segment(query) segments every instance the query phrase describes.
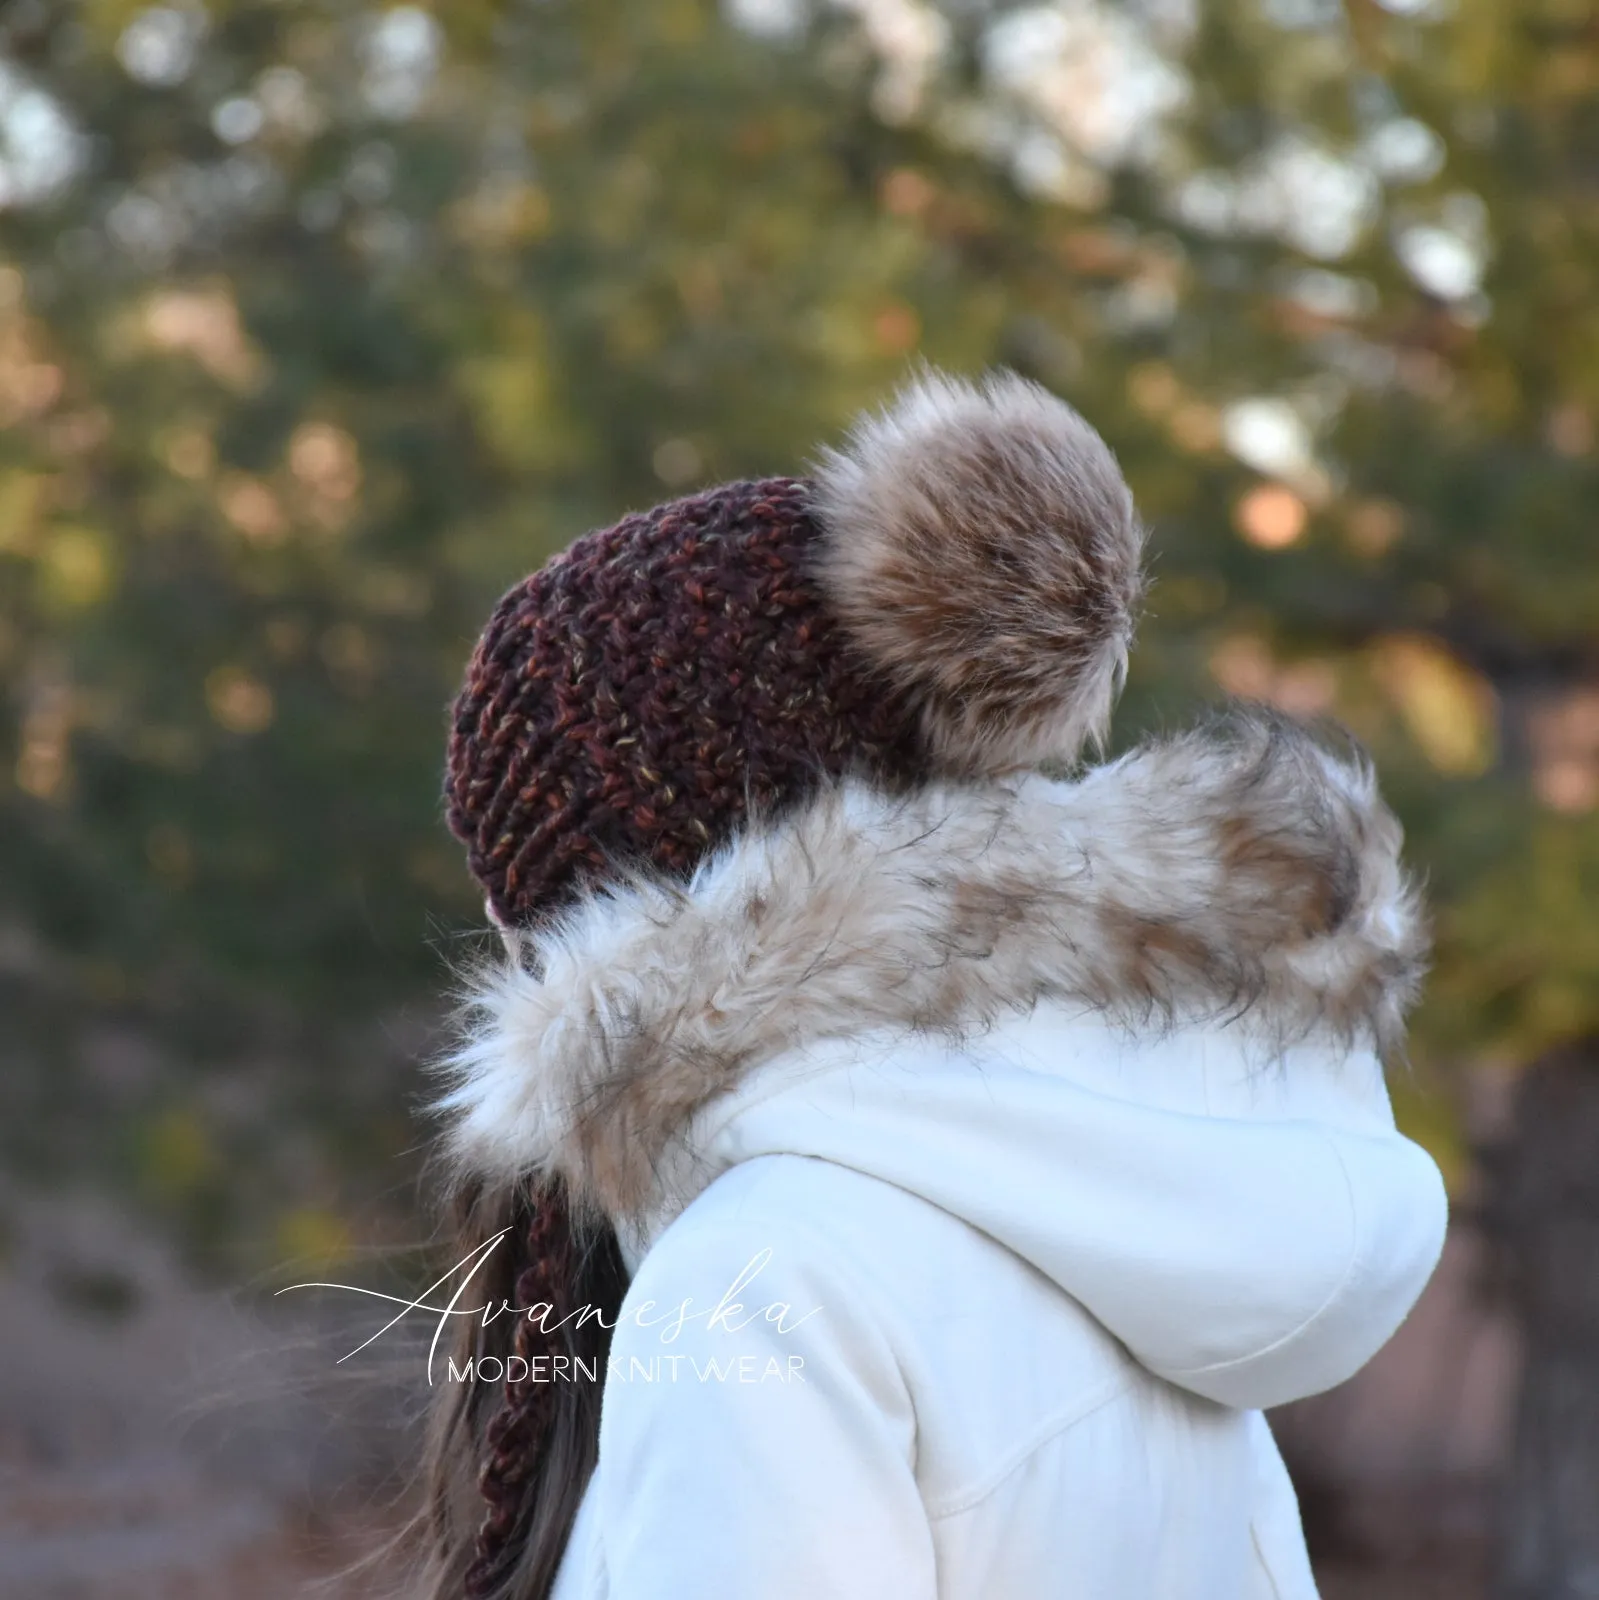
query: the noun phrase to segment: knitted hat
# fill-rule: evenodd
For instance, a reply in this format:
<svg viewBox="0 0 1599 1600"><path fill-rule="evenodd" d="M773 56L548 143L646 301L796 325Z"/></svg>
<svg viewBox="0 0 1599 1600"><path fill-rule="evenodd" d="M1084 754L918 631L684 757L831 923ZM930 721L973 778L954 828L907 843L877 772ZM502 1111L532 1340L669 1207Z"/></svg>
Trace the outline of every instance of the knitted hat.
<svg viewBox="0 0 1599 1600"><path fill-rule="evenodd" d="M503 596L478 644L452 718L447 781L448 816L498 921L523 926L555 912L590 881L629 861L684 875L750 813L795 802L819 783L858 769L893 787L1073 758L1105 725L1124 670L1140 586L1141 531L1121 472L1103 441L1074 410L1029 381L1001 372L979 387L929 373L855 427L844 450L825 452L813 478L737 482L639 514L585 536Z"/></svg>

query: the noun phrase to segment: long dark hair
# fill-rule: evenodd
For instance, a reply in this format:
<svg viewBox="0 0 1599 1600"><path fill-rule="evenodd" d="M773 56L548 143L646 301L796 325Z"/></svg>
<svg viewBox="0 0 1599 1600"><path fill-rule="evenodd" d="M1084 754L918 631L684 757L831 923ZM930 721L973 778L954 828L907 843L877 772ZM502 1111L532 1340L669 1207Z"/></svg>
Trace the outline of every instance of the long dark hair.
<svg viewBox="0 0 1599 1600"><path fill-rule="evenodd" d="M612 1331L628 1281L614 1231L603 1221L577 1220L559 1183L487 1193L471 1184L452 1197L452 1230L464 1258L503 1234L473 1278L472 1304L510 1305L513 1315L457 1317L454 1358L458 1370L521 1357L527 1374L496 1383L478 1378L445 1386L427 1444L424 1523L433 1566L424 1593L441 1600L544 1600L552 1587L597 1455L601 1384L581 1376L584 1371L603 1374ZM570 1381L533 1381L530 1370L536 1357L573 1357ZM547 1320L527 1313L542 1305L555 1308ZM587 1306L599 1316L572 1315Z"/></svg>

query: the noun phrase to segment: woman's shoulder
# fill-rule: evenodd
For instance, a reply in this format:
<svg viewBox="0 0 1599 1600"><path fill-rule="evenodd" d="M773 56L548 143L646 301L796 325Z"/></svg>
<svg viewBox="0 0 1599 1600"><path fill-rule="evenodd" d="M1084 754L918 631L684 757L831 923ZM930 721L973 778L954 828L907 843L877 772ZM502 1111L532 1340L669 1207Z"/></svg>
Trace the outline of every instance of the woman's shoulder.
<svg viewBox="0 0 1599 1600"><path fill-rule="evenodd" d="M690 1362L735 1352L753 1360L751 1371L792 1374L813 1398L866 1395L915 1446L916 1475L929 1506L963 1505L970 1491L1109 1405L1138 1406L1137 1393L1150 1383L1116 1342L1073 1298L989 1236L934 1204L881 1179L821 1159L780 1153L740 1163L708 1186L654 1243L635 1279L622 1315L649 1325L623 1327L618 1349L656 1352L662 1328Z"/></svg>
<svg viewBox="0 0 1599 1600"><path fill-rule="evenodd" d="M835 1161L780 1152L743 1161L716 1178L660 1235L641 1264L629 1297L681 1298L682 1285L720 1294L732 1282L747 1308L775 1300L808 1311L840 1332L848 1326L882 1340L914 1389L940 1392L977 1346L994 1367L1014 1372L1042 1347L1050 1348L1053 1379L1074 1391L1122 1372L1126 1360L1118 1345L1068 1293L982 1230L918 1194ZM966 1392L985 1387L981 1377Z"/></svg>
<svg viewBox="0 0 1599 1600"><path fill-rule="evenodd" d="M883 1301L895 1263L918 1256L938 1242L944 1248L972 1230L950 1214L894 1184L839 1163L802 1154L781 1152L756 1156L732 1166L703 1188L652 1241L640 1264L633 1283L651 1285L664 1276L709 1266L720 1272L735 1256L759 1257L765 1277L799 1274L812 1279L858 1280L870 1301Z"/></svg>
<svg viewBox="0 0 1599 1600"><path fill-rule="evenodd" d="M742 1298L827 1301L831 1321L869 1322L912 1367L927 1343L926 1330L934 1319L966 1316L966 1303L1018 1307L1027 1302L1052 1303L1065 1298L1039 1274L986 1234L916 1193L842 1163L808 1155L781 1152L756 1156L730 1167L700 1192L657 1237L639 1265L630 1295L679 1298L689 1287L699 1294L737 1280Z"/></svg>

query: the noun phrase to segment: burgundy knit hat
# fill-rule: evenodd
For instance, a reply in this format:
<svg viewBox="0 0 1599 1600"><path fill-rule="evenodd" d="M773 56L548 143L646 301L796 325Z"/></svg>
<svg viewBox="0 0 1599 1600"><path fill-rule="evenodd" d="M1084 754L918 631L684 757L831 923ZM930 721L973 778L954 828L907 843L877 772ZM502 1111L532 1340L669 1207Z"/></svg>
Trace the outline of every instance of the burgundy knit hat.
<svg viewBox="0 0 1599 1600"><path fill-rule="evenodd" d="M878 414L859 421L844 451L827 451L812 478L737 482L639 514L583 537L503 597L476 648L452 718L447 781L448 817L499 922L524 926L562 908L588 883L629 862L685 875L755 808L767 813L852 770L894 787L1073 757L1106 722L1125 664L1140 587L1141 529L1114 457L1078 413L1034 384L1002 372L979 388L929 373Z"/></svg>

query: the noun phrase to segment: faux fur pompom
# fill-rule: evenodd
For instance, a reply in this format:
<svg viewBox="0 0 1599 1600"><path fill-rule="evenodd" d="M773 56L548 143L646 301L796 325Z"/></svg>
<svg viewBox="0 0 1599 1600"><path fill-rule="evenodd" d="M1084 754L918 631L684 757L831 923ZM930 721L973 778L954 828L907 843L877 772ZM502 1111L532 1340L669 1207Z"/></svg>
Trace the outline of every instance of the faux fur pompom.
<svg viewBox="0 0 1599 1600"><path fill-rule="evenodd" d="M1044 389L1008 371L975 385L931 372L920 377L881 412L858 421L844 450L826 452L815 474L815 506L824 530L816 575L856 647L918 702L931 753L946 772L973 776L1045 760L1068 761L1104 729L1121 682L1141 588L1142 531L1123 475L1105 442L1077 412Z"/></svg>

